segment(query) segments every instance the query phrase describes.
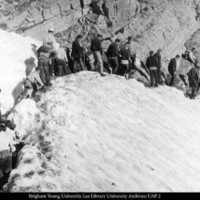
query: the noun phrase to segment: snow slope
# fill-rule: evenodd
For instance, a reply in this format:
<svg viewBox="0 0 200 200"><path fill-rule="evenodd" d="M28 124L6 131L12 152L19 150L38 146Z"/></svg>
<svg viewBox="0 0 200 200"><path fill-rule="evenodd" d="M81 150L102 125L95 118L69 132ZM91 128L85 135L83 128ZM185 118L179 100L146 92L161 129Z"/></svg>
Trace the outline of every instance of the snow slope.
<svg viewBox="0 0 200 200"><path fill-rule="evenodd" d="M11 109L20 93L23 90L22 83L23 78L25 78L27 73L34 67L34 58L37 65L36 57L34 53L35 49L39 46L40 42L34 40L28 37L23 37L14 33L9 33L0 29L0 62L1 60L0 69L0 87L2 91L2 112L4 113Z"/></svg>
<svg viewBox="0 0 200 200"><path fill-rule="evenodd" d="M96 73L84 72L57 79L53 84L52 90L44 94L36 104L31 100L25 100L15 107L15 111L10 117L15 120L21 133L30 144L25 146L20 153L18 168L12 171L9 181L4 190L22 192L26 191L39 192L49 191L82 192L94 191L98 192L117 191L148 192L157 191L161 192L182 191L199 191L200 185L200 121L199 117L200 111L200 103L199 99L193 101L185 98L183 94L176 89L163 86L156 89L145 88L142 84L133 79L127 81L123 77L109 76L102 78Z"/></svg>

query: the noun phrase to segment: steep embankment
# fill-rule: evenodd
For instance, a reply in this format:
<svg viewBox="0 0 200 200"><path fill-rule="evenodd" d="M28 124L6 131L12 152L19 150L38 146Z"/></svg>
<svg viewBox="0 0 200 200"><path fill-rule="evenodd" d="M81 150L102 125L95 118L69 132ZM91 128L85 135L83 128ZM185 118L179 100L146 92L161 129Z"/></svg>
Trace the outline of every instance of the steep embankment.
<svg viewBox="0 0 200 200"><path fill-rule="evenodd" d="M11 109L22 91L23 91L23 80L29 72L33 70L37 63L36 56L34 53L39 46L40 42L36 41L31 38L27 37L23 37L17 34L13 33L9 33L0 29L0 59L1 63L0 72L1 77L0 80L0 87L2 92L1 97L1 103L2 105L1 110L3 114Z"/></svg>
<svg viewBox="0 0 200 200"><path fill-rule="evenodd" d="M9 182L5 189L9 191L33 191L37 192L46 191L152 191L198 191L200 182L199 157L200 150L199 146L200 140L199 132L200 128L199 114L200 110L200 100L193 101L186 99L182 93L174 88L162 87L155 89L146 88L135 80L126 80L122 77L118 77L113 75L102 78L96 73L84 72L58 79L54 82L52 90L41 96L41 100L37 103L38 109L31 100L25 100L16 107L12 116L18 123L18 128L21 128L23 135L27 135L26 139L31 144L24 147L19 157L18 169L12 171Z"/></svg>

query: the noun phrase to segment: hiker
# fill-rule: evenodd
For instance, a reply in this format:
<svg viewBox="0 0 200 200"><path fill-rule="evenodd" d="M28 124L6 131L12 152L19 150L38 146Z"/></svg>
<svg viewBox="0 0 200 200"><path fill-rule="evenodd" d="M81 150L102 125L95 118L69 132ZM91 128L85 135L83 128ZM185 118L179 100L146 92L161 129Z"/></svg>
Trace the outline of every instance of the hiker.
<svg viewBox="0 0 200 200"><path fill-rule="evenodd" d="M74 73L84 70L86 70L86 68L84 62L84 49L81 43L82 39L82 36L80 35L78 35L72 45L72 53L71 55L73 59L73 67Z"/></svg>
<svg viewBox="0 0 200 200"><path fill-rule="evenodd" d="M151 87L156 86L154 87L158 87L158 66L159 66L157 58L154 56L154 52L152 51L150 51L150 55L147 59L146 61L146 65L149 70L150 77L151 81Z"/></svg>
<svg viewBox="0 0 200 200"><path fill-rule="evenodd" d="M120 76L121 75L125 75L125 78L128 79L129 74L130 70L131 58L130 47L129 43L126 43L124 47L121 50L121 63L119 69Z"/></svg>
<svg viewBox="0 0 200 200"><path fill-rule="evenodd" d="M102 40L103 36L99 34L98 33L97 37L94 38L91 42L91 51L92 51L94 56L95 62L96 63L100 65L100 72L101 76L105 76L104 70L104 66L102 57L103 51L102 44Z"/></svg>
<svg viewBox="0 0 200 200"><path fill-rule="evenodd" d="M193 47L189 53L188 56L188 61L195 65L197 61L197 59L195 55L196 49Z"/></svg>
<svg viewBox="0 0 200 200"><path fill-rule="evenodd" d="M133 59L135 52L135 51L133 39L130 35L128 38L128 42L130 46L130 50L131 56Z"/></svg>
<svg viewBox="0 0 200 200"><path fill-rule="evenodd" d="M42 81L45 86L51 86L52 84L50 82L49 65L49 60L50 54L55 50L52 50L51 46L47 45L43 45L37 50L38 56L38 66L40 69L40 76Z"/></svg>
<svg viewBox="0 0 200 200"><path fill-rule="evenodd" d="M55 76L55 63L56 55L55 53L57 48L57 44L56 40L54 36L54 27L52 26L51 25L48 29L48 33L44 36L43 40L43 44L46 45L50 46L52 49L52 51L50 55L49 63L50 67L49 70L50 76Z"/></svg>
<svg viewBox="0 0 200 200"><path fill-rule="evenodd" d="M158 49L157 53L155 53L155 57L157 58L158 62L158 83L161 83L162 82L161 77L162 79L162 74L161 70L162 66L162 59L161 52L162 54L162 49Z"/></svg>
<svg viewBox="0 0 200 200"><path fill-rule="evenodd" d="M25 88L25 90L23 94L22 99L34 97L36 92L37 92L38 88L44 89L44 85L40 77L40 68L38 67L34 70L36 71L31 72L27 77L24 84Z"/></svg>
<svg viewBox="0 0 200 200"><path fill-rule="evenodd" d="M133 69L139 69L141 66L141 61L140 61L138 53L136 53L138 52L134 53L133 58L134 60L133 67L134 65Z"/></svg>
<svg viewBox="0 0 200 200"><path fill-rule="evenodd" d="M118 58L120 57L119 50L120 40L118 39L116 39L115 42L111 43L108 48L107 53L108 62L108 66L111 72L111 74L114 73L112 74L116 74L119 67L119 65Z"/></svg>
<svg viewBox="0 0 200 200"><path fill-rule="evenodd" d="M12 154L15 150L15 146L14 145L16 144L15 140L15 136L12 131L7 131L7 127L12 130L16 129L16 125L10 121L2 118L1 113L0 115L0 155L0 190L2 190L3 185L6 184L7 181L11 172L13 163L12 162Z"/></svg>
<svg viewBox="0 0 200 200"><path fill-rule="evenodd" d="M179 68L180 64L180 56L178 55L176 55L176 57L170 60L168 67L168 71L171 76L171 80L170 81L169 86L174 86L175 77L175 73L178 68Z"/></svg>
<svg viewBox="0 0 200 200"><path fill-rule="evenodd" d="M196 95L198 91L199 87L199 73L198 69L199 70L197 66L193 66L190 70L187 75L188 75L188 77L189 87L190 87L192 91L191 92L190 98L192 99L195 98Z"/></svg>
<svg viewBox="0 0 200 200"><path fill-rule="evenodd" d="M58 72L57 75L60 76L71 74L71 71L68 66L68 61L66 53L62 45L60 44L59 43L59 47L56 53L56 65L55 65Z"/></svg>

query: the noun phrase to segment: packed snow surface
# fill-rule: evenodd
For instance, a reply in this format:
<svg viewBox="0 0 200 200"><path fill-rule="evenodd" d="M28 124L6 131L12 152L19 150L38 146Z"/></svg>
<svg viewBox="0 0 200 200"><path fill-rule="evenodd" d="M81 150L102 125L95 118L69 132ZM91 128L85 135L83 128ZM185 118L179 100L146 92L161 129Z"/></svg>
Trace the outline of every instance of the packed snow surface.
<svg viewBox="0 0 200 200"><path fill-rule="evenodd" d="M200 121L199 117L200 109L199 99L193 101L185 98L183 93L174 88L163 86L155 89L147 88L135 80L126 80L122 77L111 75L101 78L98 73L84 72L57 79L53 84L52 90L45 93L36 104L31 100L26 100L17 105L12 117L17 121L19 129L25 127L28 131L23 133L30 145L25 146L20 155L18 168L12 172L9 182L5 188L10 191L27 191L42 192L47 191L88 192L92 191L99 192L115 191L120 192L124 191L147 192L158 191L162 192L177 191L199 191L200 185ZM19 119L19 114L23 112Z"/></svg>

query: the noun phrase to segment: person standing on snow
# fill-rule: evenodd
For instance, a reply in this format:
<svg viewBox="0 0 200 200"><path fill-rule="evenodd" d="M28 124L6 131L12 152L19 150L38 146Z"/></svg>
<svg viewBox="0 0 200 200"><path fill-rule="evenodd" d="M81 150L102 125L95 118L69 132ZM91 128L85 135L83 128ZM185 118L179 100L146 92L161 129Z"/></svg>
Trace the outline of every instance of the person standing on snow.
<svg viewBox="0 0 200 200"><path fill-rule="evenodd" d="M96 64L97 62L100 66L100 72L101 76L105 76L104 69L104 65L102 56L103 52L102 43L102 37L103 39L102 35L98 34L97 37L94 38L91 42L91 50L93 53Z"/></svg>
<svg viewBox="0 0 200 200"><path fill-rule="evenodd" d="M171 76L171 80L170 81L169 86L174 86L175 77L175 73L178 68L179 68L180 64L180 56L178 55L176 55L176 57L170 60L168 67L168 71Z"/></svg>
<svg viewBox="0 0 200 200"><path fill-rule="evenodd" d="M111 43L108 48L107 53L108 62L108 66L112 74L113 71L113 74L116 74L119 67L119 65L118 58L120 57L119 50L120 40L118 39L116 39L115 42Z"/></svg>
<svg viewBox="0 0 200 200"><path fill-rule="evenodd" d="M73 59L73 67L74 73L81 71L86 70L85 64L84 61L84 49L81 42L83 38L81 35L78 35L72 45L72 53L71 55Z"/></svg>
<svg viewBox="0 0 200 200"><path fill-rule="evenodd" d="M120 70L118 71L123 71L119 74L121 75L125 75L126 80L127 79L129 78L130 66L132 61L131 60L130 47L129 43L126 43L124 47L120 50L122 51L120 52L122 57L121 58L121 63Z"/></svg>
<svg viewBox="0 0 200 200"><path fill-rule="evenodd" d="M157 58L158 62L158 82L161 83L161 77L162 71L161 73L162 63L162 59L161 52L162 54L162 49L158 49L157 53L155 53L155 57Z"/></svg>
<svg viewBox="0 0 200 200"><path fill-rule="evenodd" d="M189 87L190 87L192 91L190 97L191 99L195 98L196 95L198 91L199 87L199 67L195 66L193 66L190 70L187 75L188 75L188 77Z"/></svg>
<svg viewBox="0 0 200 200"><path fill-rule="evenodd" d="M154 56L154 52L152 51L150 51L150 55L147 59L146 61L146 65L149 70L151 82L151 87L156 86L154 87L158 87L158 66L159 66L157 58Z"/></svg>
<svg viewBox="0 0 200 200"><path fill-rule="evenodd" d="M52 50L52 47L48 45L44 45L44 44L37 50L38 56L38 66L40 69L40 76L42 81L45 86L51 86L52 84L50 82L49 65L49 58L51 54L54 50Z"/></svg>
<svg viewBox="0 0 200 200"><path fill-rule="evenodd" d="M52 51L50 55L50 61L49 59L50 68L49 70L50 76L55 76L55 53L57 49L58 45L54 36L54 28L53 26L48 28L48 33L44 36L43 40L43 44L46 45L50 46L52 49Z"/></svg>
<svg viewBox="0 0 200 200"><path fill-rule="evenodd" d="M58 69L58 76L66 75L71 74L71 71L68 66L68 60L67 55L63 47L62 48L62 44L59 44L59 48L56 53L56 66Z"/></svg>

